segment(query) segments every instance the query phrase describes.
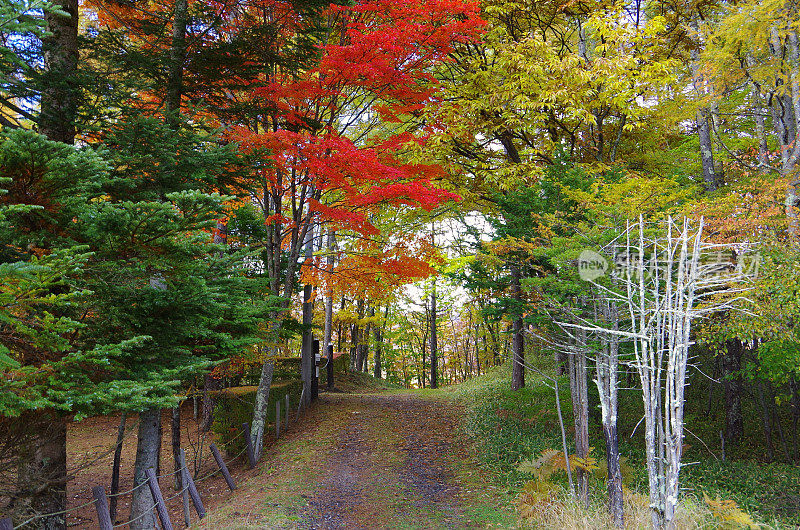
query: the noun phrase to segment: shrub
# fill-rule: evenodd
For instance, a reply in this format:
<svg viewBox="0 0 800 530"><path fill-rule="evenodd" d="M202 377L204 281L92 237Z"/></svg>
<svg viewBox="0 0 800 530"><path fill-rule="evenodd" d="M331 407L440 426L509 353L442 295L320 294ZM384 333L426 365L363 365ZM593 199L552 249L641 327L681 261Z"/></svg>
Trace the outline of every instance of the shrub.
<svg viewBox="0 0 800 530"><path fill-rule="evenodd" d="M242 423L251 423L257 386L245 386L229 388L215 392L215 401L214 422L211 429L217 436L218 444L224 447L229 457L238 454L246 447L244 437L240 436L242 432ZM279 399L282 404L282 415L285 414L285 395L290 394L290 403L293 408L297 405L302 388L301 380L297 379L293 381L278 382L271 386L267 410L268 414L268 422L274 430L275 414L275 404ZM285 415L281 419L285 424Z"/></svg>

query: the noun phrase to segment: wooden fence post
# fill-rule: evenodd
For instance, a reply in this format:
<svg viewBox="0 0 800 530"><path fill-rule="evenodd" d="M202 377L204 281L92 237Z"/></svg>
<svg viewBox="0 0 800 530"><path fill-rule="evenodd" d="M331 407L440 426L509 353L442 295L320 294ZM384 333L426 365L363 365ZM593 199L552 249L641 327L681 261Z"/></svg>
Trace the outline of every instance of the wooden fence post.
<svg viewBox="0 0 800 530"><path fill-rule="evenodd" d="M210 444L210 448L214 457L225 479L230 490L232 491L236 489L236 486L222 457L216 445L212 443Z"/></svg>
<svg viewBox="0 0 800 530"><path fill-rule="evenodd" d="M110 513L105 490L103 486L96 486L92 488L92 493L95 500L95 506L97 514L98 526L100 530L113 530L113 523L110 516Z"/></svg>
<svg viewBox="0 0 800 530"><path fill-rule="evenodd" d="M290 398L289 394L285 395L286 408L285 406L286 412L286 429L290 428L289 427L290 415L289 410L290 412Z"/></svg>
<svg viewBox="0 0 800 530"><path fill-rule="evenodd" d="M182 488L183 490L181 494L182 505L184 520L184 525L188 528L191 524L191 515L189 502L188 486L184 483Z"/></svg>
<svg viewBox="0 0 800 530"><path fill-rule="evenodd" d="M175 454L177 466L179 471L176 474L176 481L180 484L181 490L181 496L184 520L185 527L189 527L191 523L189 500L189 486L186 479L185 460L183 448L179 447L176 456Z"/></svg>
<svg viewBox="0 0 800 530"><path fill-rule="evenodd" d="M250 469L253 469L257 463L255 457L249 424L245 422L242 425L243 430L246 441L246 452Z"/></svg>
<svg viewBox="0 0 800 530"><path fill-rule="evenodd" d="M148 481L149 488L156 503L156 508L161 524L162 530L173 530L173 527L169 517L169 514L162 495L155 472L151 467L145 470Z"/></svg>
<svg viewBox="0 0 800 530"><path fill-rule="evenodd" d="M183 448L181 448L180 453L184 485L188 485L188 491L200 519L202 519L206 514L202 501L193 479L188 470L186 463L185 452Z"/></svg>
<svg viewBox="0 0 800 530"><path fill-rule="evenodd" d="M0 530L13 530L13 523L11 519L12 518L0 518Z"/></svg>

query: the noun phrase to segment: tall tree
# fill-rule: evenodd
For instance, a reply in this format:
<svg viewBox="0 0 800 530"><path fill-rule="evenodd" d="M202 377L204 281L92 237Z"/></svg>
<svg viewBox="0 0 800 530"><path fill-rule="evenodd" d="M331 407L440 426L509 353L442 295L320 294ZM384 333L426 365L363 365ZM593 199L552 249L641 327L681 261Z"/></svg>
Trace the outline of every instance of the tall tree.
<svg viewBox="0 0 800 530"><path fill-rule="evenodd" d="M278 67L268 70L267 82L256 83L248 92L259 106L259 120L241 122L234 132L244 148L254 156L268 158L270 165L259 164L254 172L254 193L270 232L265 242L267 271L273 281L272 293L283 297L286 310L295 292L295 278L299 270L302 245L315 221L331 222L335 228L368 235L378 233L363 211L380 203L429 208L454 196L428 185L440 172L434 167L404 163L401 156L407 144L416 140L406 131L378 138L370 135L374 128L368 116L398 117L408 114L431 99L429 68L434 63L445 60L454 40L468 36L476 27L474 6L458 3L421 2L402 6L391 2L375 1L330 10L328 35L337 35L338 40L327 37L320 49L319 64L298 72ZM265 361L252 424L256 436L263 431L266 398L271 380L271 361ZM369 76L362 75L368 65Z"/></svg>
<svg viewBox="0 0 800 530"><path fill-rule="evenodd" d="M430 355L431 371L430 384L431 388L438 388L438 367L439 363L438 354L438 318L437 303L436 280L434 277L431 290L430 301L430 312L429 316L430 336Z"/></svg>

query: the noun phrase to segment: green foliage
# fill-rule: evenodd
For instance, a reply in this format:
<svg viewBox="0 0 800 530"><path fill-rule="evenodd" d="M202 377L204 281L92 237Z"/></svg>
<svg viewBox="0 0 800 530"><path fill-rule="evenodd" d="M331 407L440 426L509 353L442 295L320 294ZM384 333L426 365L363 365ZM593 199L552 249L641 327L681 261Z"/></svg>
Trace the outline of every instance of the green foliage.
<svg viewBox="0 0 800 530"><path fill-rule="evenodd" d="M179 383L254 344L277 299L267 294L266 281L248 267L248 251L229 251L213 244L210 233L227 198L209 190L223 185L233 156L228 147L218 147L207 134L171 133L156 121L134 117L129 123L118 123L107 148L99 151L51 142L29 131L8 131L0 141L0 175L8 192L2 197L3 211L0 227L5 244L0 250L0 270L5 278L0 296L4 316L0 328L4 372L14 392L4 392L3 414L18 414L28 409L50 407L80 415L116 409L137 410L173 404Z"/></svg>
<svg viewBox="0 0 800 530"><path fill-rule="evenodd" d="M41 50L39 40L48 34L43 20L40 14L45 12L65 14L58 7L58 5L46 0L0 0L0 34L3 44L0 48L0 90L3 94L18 87L20 79L30 78L32 65L36 63ZM4 126L8 124L7 120L3 119L0 123ZM8 102L3 101L3 106L8 106Z"/></svg>

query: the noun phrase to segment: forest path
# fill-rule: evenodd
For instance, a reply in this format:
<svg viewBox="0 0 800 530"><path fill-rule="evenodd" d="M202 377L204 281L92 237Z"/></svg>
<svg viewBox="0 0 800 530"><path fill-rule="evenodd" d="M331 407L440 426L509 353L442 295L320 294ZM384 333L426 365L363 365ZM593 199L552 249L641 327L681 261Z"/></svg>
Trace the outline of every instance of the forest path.
<svg viewBox="0 0 800 530"><path fill-rule="evenodd" d="M516 519L505 497L489 483L471 451L471 445L459 427L462 409L450 399L425 397L415 392L390 391L370 394L322 394L318 403L306 417L275 444L267 448L257 473L245 483L202 524L203 528L293 528L312 529L447 528L512 527Z"/></svg>

